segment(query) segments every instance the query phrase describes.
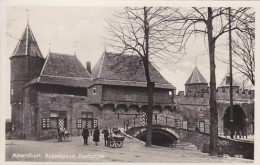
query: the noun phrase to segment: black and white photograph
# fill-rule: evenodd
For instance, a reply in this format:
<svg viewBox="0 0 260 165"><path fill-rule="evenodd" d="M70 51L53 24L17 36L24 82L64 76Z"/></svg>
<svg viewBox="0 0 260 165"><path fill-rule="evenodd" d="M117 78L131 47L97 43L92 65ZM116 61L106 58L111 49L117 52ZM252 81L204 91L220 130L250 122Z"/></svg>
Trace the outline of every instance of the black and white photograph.
<svg viewBox="0 0 260 165"><path fill-rule="evenodd" d="M248 1L230 2L226 4L217 1L209 3L196 3L195 1L177 2L162 1L142 3L134 2L124 3L120 2L106 3L96 2L66 3L61 1L40 3L22 0L27 3L16 2L10 3L4 0L1 4L1 113L1 143L2 163L35 162L95 162L118 163L256 163L257 157L255 142L258 127L255 123L255 96L257 99L255 48L255 34L257 3Z"/></svg>

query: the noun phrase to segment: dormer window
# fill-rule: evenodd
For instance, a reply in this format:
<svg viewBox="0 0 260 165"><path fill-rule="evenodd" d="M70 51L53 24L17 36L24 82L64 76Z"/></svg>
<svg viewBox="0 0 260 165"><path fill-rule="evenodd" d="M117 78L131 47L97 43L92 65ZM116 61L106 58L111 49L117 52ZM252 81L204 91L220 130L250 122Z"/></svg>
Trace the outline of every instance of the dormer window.
<svg viewBox="0 0 260 165"><path fill-rule="evenodd" d="M93 94L96 94L96 88L93 88Z"/></svg>

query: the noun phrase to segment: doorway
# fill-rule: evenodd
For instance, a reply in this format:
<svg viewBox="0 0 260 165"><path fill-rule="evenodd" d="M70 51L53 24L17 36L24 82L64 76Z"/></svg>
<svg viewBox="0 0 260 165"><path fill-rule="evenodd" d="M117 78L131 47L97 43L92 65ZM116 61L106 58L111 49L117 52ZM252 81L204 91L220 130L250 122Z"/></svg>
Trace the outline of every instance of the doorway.
<svg viewBox="0 0 260 165"><path fill-rule="evenodd" d="M231 132L233 131L245 133L246 125L246 116L243 109L238 105L234 105L233 108L233 122L230 122L230 107L228 107L224 114L224 119L223 121L224 129L229 131Z"/></svg>

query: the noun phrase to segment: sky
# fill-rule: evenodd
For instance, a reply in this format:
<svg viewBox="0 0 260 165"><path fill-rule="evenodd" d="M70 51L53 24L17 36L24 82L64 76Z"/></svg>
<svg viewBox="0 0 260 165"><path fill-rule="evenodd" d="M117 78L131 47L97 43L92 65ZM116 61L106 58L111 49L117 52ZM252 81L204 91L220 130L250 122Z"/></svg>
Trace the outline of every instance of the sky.
<svg viewBox="0 0 260 165"><path fill-rule="evenodd" d="M1 62L5 67L5 73L4 84L7 84L3 90L8 101L4 101L6 111L5 118L11 118L10 95L10 61L9 59L13 52L18 41L25 29L27 22L27 18L29 18L29 23L43 55L45 58L49 51L58 53L73 54L75 51L78 58L85 67L86 61L90 61L93 67L104 51L106 46L103 38L107 35L104 27L107 26L106 19L112 18L115 11L122 9L119 7L45 7L11 6L7 8L6 23L6 52L2 57ZM154 62L161 74L171 83L177 88L177 92L185 89L184 85L191 74L195 66L195 58L196 60L196 66L209 83L209 62L208 51L201 37L192 37L187 44L186 53L183 57L180 62L168 64L158 63ZM216 63L216 69L217 87L226 74L228 66L217 60ZM228 51L216 49L216 56L221 55L228 56ZM227 43L224 36L219 42ZM174 56L182 56L177 54ZM29 12L26 11L27 8Z"/></svg>

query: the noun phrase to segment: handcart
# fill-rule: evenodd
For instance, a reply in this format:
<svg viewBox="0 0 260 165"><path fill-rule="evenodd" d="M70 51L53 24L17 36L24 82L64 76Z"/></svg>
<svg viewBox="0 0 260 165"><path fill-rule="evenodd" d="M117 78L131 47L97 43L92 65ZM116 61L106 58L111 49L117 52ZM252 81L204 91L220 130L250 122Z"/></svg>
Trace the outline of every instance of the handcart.
<svg viewBox="0 0 260 165"><path fill-rule="evenodd" d="M58 137L57 135L58 142L62 142L63 140L66 141L70 141L71 140L71 136L69 131L66 130L62 130L58 132Z"/></svg>
<svg viewBox="0 0 260 165"><path fill-rule="evenodd" d="M125 137L122 135L111 134L108 140L108 146L112 148L119 147L117 148L121 148L123 146L123 142Z"/></svg>

